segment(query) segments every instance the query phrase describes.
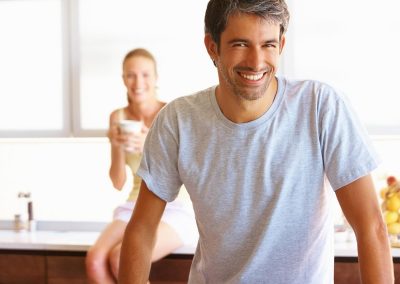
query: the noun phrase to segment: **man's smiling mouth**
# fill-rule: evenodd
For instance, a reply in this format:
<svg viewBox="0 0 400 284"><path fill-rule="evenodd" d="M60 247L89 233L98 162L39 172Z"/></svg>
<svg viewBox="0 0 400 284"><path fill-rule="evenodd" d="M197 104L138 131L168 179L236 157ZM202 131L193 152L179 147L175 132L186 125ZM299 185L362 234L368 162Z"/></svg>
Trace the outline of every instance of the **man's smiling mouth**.
<svg viewBox="0 0 400 284"><path fill-rule="evenodd" d="M265 72L254 74L247 74L240 72L238 72L239 75L244 78L251 81L257 81L261 79L264 75L265 74L267 73Z"/></svg>

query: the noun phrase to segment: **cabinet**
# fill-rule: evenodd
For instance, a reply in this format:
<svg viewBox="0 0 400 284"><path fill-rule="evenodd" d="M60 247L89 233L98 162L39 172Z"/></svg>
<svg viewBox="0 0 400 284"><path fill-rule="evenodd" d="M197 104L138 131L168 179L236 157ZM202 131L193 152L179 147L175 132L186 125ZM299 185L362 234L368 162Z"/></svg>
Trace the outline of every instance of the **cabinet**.
<svg viewBox="0 0 400 284"><path fill-rule="evenodd" d="M45 258L43 255L34 253L28 254L24 252L9 252L5 251L0 254L0 284L41 284L46 283L46 269Z"/></svg>
<svg viewBox="0 0 400 284"><path fill-rule="evenodd" d="M86 252L43 251L21 250L0 250L0 284L86 284L85 259ZM151 284L182 284L187 283L192 257L191 255L178 255L171 255L153 264L150 275Z"/></svg>
<svg viewBox="0 0 400 284"><path fill-rule="evenodd" d="M358 262L356 257L335 257L335 261L334 284L361 284L361 279L360 275ZM394 258L394 267L395 283L400 284L400 258Z"/></svg>
<svg viewBox="0 0 400 284"><path fill-rule="evenodd" d="M86 284L85 259L85 255L46 255L47 271L47 284Z"/></svg>
<svg viewBox="0 0 400 284"><path fill-rule="evenodd" d="M86 284L85 261L86 252L41 251L19 250L0 250L0 284ZM166 257L153 264L150 274L150 280L152 284L182 284L187 283L190 267L192 260L192 255L174 254ZM353 257L337 257L335 260L335 275L334 273L335 284L356 284L361 283L360 278L357 258ZM400 283L400 259L395 258L394 261L396 283Z"/></svg>
<svg viewBox="0 0 400 284"><path fill-rule="evenodd" d="M85 253L73 252L57 252L35 251L1 250L0 253L0 283L3 284L74 284L82 284L86 283L85 264Z"/></svg>

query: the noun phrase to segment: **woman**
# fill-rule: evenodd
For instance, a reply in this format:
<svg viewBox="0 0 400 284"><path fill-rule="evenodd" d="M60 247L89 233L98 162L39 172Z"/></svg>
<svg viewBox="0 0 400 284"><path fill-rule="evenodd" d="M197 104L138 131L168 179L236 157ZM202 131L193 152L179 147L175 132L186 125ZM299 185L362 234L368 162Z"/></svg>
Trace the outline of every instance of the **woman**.
<svg viewBox="0 0 400 284"><path fill-rule="evenodd" d="M135 173L139 166L145 138L156 115L165 104L156 98L156 85L157 77L156 62L151 53L144 49L136 49L129 52L123 60L123 81L127 89L128 103L126 107L113 111L110 116L110 123L108 135L111 143L111 165L109 173L114 187L121 191L126 181L126 165L128 165L133 175L133 188L126 203L115 209L114 214L114 219L106 228L93 246L89 249L86 259L86 269L90 283L116 283L118 273L121 244L124 232L133 210L140 186L141 180ZM160 259L188 242L193 242L193 235L188 228L195 228L194 217L190 209L179 201L168 203L157 233L157 241L152 256L152 262ZM134 120L142 122L141 131L131 134L120 131L119 124L121 120Z"/></svg>

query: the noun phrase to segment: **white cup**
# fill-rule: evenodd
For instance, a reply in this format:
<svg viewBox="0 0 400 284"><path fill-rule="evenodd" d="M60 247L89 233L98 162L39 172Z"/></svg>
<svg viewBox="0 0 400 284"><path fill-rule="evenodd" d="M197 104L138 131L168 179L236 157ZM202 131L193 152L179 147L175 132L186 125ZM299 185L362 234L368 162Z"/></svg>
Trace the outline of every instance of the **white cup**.
<svg viewBox="0 0 400 284"><path fill-rule="evenodd" d="M121 120L119 123L119 128L122 133L131 134L131 133L135 134L139 134L141 131L143 124L143 122L142 121L130 120ZM126 145L124 148L126 152L134 152L134 149Z"/></svg>
<svg viewBox="0 0 400 284"><path fill-rule="evenodd" d="M137 134L140 133L141 129L142 129L143 123L142 121L130 120L121 120L119 123L119 127L121 132L124 133L133 133Z"/></svg>

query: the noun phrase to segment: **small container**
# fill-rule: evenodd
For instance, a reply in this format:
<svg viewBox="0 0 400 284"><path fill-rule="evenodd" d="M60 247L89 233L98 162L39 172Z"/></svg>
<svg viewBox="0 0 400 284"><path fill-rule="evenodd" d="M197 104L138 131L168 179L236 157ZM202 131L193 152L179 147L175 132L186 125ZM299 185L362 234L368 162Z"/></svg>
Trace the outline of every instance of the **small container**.
<svg viewBox="0 0 400 284"><path fill-rule="evenodd" d="M22 231L26 229L26 224L21 217L21 215L19 214L15 214L14 217L14 229L17 233L18 232Z"/></svg>

